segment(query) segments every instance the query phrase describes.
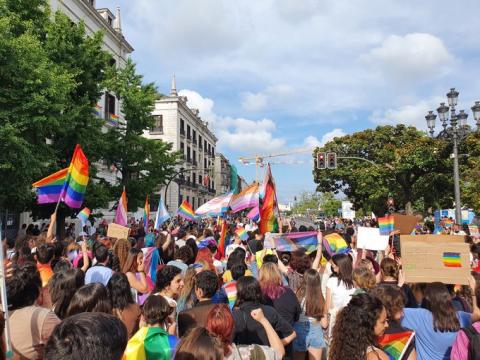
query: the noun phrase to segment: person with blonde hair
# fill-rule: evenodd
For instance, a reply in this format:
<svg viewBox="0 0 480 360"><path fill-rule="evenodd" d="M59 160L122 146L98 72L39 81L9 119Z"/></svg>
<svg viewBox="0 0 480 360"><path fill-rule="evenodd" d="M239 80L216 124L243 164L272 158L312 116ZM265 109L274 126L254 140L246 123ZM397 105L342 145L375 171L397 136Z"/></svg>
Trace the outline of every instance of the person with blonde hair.
<svg viewBox="0 0 480 360"><path fill-rule="evenodd" d="M361 293L364 293L374 288L376 284L376 280L375 275L367 268L363 267L359 267L355 269L354 268L352 276L353 282L356 289L354 295Z"/></svg>

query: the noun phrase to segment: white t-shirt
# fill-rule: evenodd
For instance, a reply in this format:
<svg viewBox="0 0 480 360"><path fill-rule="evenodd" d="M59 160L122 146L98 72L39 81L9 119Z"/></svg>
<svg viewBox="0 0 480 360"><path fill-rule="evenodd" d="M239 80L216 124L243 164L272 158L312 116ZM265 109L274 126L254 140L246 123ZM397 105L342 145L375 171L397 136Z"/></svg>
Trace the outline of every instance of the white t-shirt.
<svg viewBox="0 0 480 360"><path fill-rule="evenodd" d="M339 282L337 277L330 277L327 282L327 288L330 289L331 295L331 308L341 309L347 305L350 301L351 297L355 291L355 288L347 289L343 281Z"/></svg>

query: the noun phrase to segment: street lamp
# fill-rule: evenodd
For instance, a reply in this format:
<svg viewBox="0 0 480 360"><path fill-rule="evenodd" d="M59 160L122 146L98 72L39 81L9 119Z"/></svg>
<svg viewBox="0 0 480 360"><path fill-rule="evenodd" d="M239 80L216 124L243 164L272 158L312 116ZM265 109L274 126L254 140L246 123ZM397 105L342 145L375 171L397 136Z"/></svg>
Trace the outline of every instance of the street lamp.
<svg viewBox="0 0 480 360"><path fill-rule="evenodd" d="M458 158L458 143L466 137L471 130L467 122L468 115L464 110L460 110L457 115L455 107L457 106L459 92L452 88L447 94L448 106L442 102L437 109L438 117L442 125L443 129L437 136L437 138L442 138L446 140L453 140L454 180L455 204L455 217L458 224L462 223L461 213L460 190L460 182ZM431 138L434 138L434 133L436 116L433 111L429 111L425 117ZM480 101L476 101L472 108L473 117L476 121L477 131L480 130Z"/></svg>

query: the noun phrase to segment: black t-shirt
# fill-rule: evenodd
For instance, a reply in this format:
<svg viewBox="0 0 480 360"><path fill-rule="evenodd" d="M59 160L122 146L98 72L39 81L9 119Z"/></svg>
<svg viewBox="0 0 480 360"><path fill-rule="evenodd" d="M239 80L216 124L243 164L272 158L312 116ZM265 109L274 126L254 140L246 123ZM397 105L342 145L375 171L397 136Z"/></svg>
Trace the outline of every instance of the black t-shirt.
<svg viewBox="0 0 480 360"><path fill-rule="evenodd" d="M285 338L292 334L294 330L290 324L280 316L280 315L273 307L251 302L245 302L232 312L235 322L235 327L233 341L236 344L250 344L269 345L268 337L262 325L252 318L250 314L252 310L260 308L262 309L265 316L277 333L281 339Z"/></svg>
<svg viewBox="0 0 480 360"><path fill-rule="evenodd" d="M248 242L248 246L253 254L254 254L259 251L262 251L263 249L263 244L261 240L259 240L253 239Z"/></svg>
<svg viewBox="0 0 480 360"><path fill-rule="evenodd" d="M297 297L294 293L290 288L286 287L284 293L274 300L267 298L266 300L266 304L273 307L279 313L281 317L285 320L292 326L298 320L301 313L301 307Z"/></svg>

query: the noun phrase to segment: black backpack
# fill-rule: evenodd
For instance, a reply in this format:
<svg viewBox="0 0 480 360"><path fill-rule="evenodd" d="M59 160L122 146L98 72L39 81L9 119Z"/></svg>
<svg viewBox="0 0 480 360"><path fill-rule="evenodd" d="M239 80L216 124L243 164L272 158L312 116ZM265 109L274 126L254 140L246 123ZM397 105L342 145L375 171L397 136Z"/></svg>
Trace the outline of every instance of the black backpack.
<svg viewBox="0 0 480 360"><path fill-rule="evenodd" d="M470 327L462 328L463 331L466 335L469 341L468 356L468 360L480 360L480 334L472 325L468 326Z"/></svg>

